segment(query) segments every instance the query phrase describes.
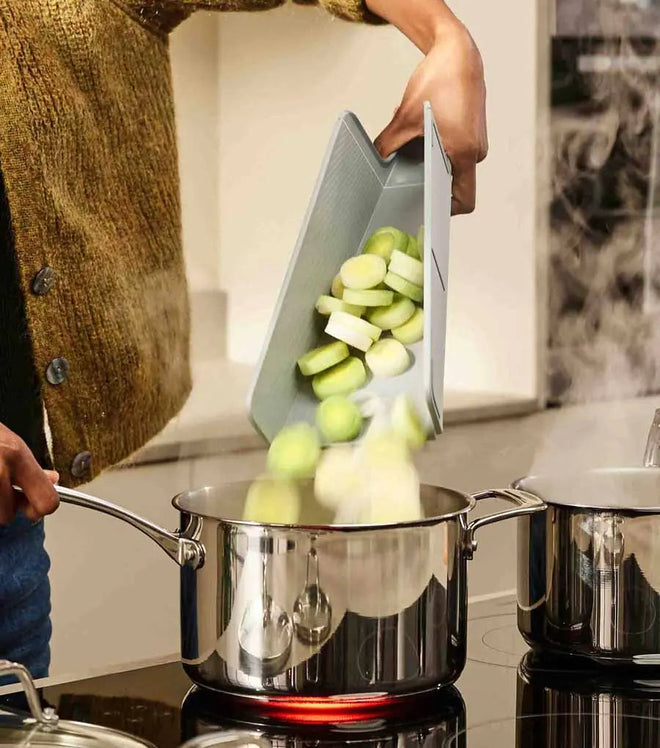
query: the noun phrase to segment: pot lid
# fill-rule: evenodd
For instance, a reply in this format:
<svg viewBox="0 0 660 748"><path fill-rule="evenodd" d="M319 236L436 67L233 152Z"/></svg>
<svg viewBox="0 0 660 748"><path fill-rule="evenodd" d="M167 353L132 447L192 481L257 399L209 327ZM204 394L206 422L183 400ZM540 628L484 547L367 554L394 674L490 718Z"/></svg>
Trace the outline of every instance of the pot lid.
<svg viewBox="0 0 660 748"><path fill-rule="evenodd" d="M0 748L17 745L35 748L42 746L58 746L74 748L155 748L152 743L116 730L91 724L60 720L53 708L42 709L33 681L28 671L23 665L0 659L0 675L15 675L23 687L31 712L29 716L10 711L0 710Z"/></svg>
<svg viewBox="0 0 660 748"><path fill-rule="evenodd" d="M59 720L54 726L38 722L33 718L24 718L9 713L0 715L0 748L19 745L34 748L42 746L56 746L69 748L155 748L151 743L118 731L94 725Z"/></svg>
<svg viewBox="0 0 660 748"><path fill-rule="evenodd" d="M514 487L536 495L547 503L575 508L617 510L647 513L660 513L660 468L604 468L580 472L525 477L515 482Z"/></svg>

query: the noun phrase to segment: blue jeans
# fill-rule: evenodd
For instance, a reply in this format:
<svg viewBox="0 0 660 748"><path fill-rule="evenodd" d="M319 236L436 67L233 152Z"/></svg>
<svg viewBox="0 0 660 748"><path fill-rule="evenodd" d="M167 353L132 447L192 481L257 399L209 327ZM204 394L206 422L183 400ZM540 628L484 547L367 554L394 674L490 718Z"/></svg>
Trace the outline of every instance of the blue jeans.
<svg viewBox="0 0 660 748"><path fill-rule="evenodd" d="M50 662L50 641L52 628L50 618L50 587L48 577L50 562L44 546L44 521L34 524L20 514L11 525L0 527L0 658L15 661L25 665L35 679L47 676ZM0 677L0 686L15 680Z"/></svg>

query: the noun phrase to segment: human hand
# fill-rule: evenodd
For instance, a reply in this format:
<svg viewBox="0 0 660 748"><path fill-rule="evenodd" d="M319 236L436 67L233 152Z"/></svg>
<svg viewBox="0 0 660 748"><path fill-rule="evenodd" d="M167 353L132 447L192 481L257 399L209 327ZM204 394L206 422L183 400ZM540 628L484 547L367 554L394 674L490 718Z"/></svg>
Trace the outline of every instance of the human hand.
<svg viewBox="0 0 660 748"><path fill-rule="evenodd" d="M369 0L370 7L401 28L425 53L425 57L412 75L391 121L374 142L381 156L386 157L414 138L424 134L423 105L426 100L430 102L444 147L451 162L453 174L452 195L452 214L470 213L474 210L476 195L476 165L487 156L488 145L485 102L486 92L482 59L477 47L465 26L442 4L444 11L438 19L430 15L425 17L426 8L424 0L415 0L399 13L397 0ZM412 11L417 6L417 26L411 21ZM434 0L434 14L441 5Z"/></svg>
<svg viewBox="0 0 660 748"><path fill-rule="evenodd" d="M20 509L28 519L35 521L42 517L55 511L60 503L54 487L59 478L58 472L42 469L23 440L0 423L0 525L9 524ZM19 487L21 491L15 490L14 486Z"/></svg>

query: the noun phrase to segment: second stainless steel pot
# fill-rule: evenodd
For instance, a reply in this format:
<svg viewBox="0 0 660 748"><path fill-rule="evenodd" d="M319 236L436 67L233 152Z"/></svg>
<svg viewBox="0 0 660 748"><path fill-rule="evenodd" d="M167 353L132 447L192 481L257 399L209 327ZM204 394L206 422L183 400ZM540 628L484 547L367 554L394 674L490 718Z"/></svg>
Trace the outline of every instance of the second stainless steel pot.
<svg viewBox="0 0 660 748"><path fill-rule="evenodd" d="M310 487L304 499L300 525L264 525L242 521L247 484L236 484L184 493L173 499L181 518L181 530L173 534L114 505L69 489L57 488L62 501L102 511L132 524L157 542L181 567L181 649L184 668L195 683L210 689L253 698L278 697L335 697L340 702L411 694L455 682L464 667L466 655L467 563L476 548L475 533L482 526L500 520L528 515L545 509L542 500L518 490L492 491L470 496L448 489L424 486L421 495L423 515L418 521L395 525L330 525L327 511L316 502ZM498 497L514 505L469 522L468 515L477 502Z"/></svg>
<svg viewBox="0 0 660 748"><path fill-rule="evenodd" d="M660 665L660 470L656 468L621 468L588 471L572 475L527 477L515 483L515 487L532 493L543 499L548 506L547 512L523 520L519 525L518 623L521 633L532 647L586 657L603 664Z"/></svg>

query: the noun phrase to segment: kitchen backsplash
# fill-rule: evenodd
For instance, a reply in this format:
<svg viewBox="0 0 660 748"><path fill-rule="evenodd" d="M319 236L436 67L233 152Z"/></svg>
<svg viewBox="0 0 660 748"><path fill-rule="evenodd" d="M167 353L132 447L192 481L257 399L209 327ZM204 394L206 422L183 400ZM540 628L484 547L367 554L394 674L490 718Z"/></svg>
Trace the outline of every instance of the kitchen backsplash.
<svg viewBox="0 0 660 748"><path fill-rule="evenodd" d="M649 37L615 38L554 38L552 44L552 80L551 139L552 157L548 289L547 391L550 404L621 398L660 392L660 195L659 178L660 40Z"/></svg>

